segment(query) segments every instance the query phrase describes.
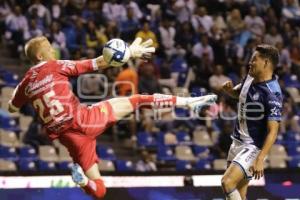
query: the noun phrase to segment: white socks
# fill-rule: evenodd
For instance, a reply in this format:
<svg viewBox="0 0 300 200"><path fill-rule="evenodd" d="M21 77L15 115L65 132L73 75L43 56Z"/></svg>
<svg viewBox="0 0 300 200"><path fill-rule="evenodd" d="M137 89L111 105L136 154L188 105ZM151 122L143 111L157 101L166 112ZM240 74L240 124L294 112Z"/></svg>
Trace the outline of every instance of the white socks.
<svg viewBox="0 0 300 200"><path fill-rule="evenodd" d="M234 190L231 192L227 194L226 195L226 200L242 200L241 196L240 195L240 194L236 188L235 190Z"/></svg>

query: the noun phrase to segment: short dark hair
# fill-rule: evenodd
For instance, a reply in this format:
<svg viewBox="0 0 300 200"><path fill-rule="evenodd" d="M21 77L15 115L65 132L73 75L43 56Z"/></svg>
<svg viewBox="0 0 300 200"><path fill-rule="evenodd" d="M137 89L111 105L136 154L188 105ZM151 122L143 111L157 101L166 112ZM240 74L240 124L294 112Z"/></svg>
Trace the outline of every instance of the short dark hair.
<svg viewBox="0 0 300 200"><path fill-rule="evenodd" d="M279 52L277 48L271 45L265 44L260 44L262 45L258 45L255 50L258 51L261 57L265 58L270 60L273 66L273 70L276 67L279 61Z"/></svg>

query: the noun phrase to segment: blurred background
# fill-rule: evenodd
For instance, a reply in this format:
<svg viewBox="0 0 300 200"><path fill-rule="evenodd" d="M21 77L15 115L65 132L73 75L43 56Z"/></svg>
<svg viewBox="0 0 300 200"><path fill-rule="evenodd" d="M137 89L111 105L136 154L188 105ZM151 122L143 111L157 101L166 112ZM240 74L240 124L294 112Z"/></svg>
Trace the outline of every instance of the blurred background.
<svg viewBox="0 0 300 200"><path fill-rule="evenodd" d="M69 170L72 163L66 149L58 143L49 141L30 105L23 107L20 114L11 114L7 113L8 102L13 90L31 65L25 56L23 46L32 37L45 35L55 48L58 59L82 59L93 58L100 55L104 44L112 38L121 38L130 44L138 36L144 40L153 39L157 52L148 62L133 60L120 69L112 68L98 73L83 75L78 78L69 80L82 103L90 104L113 97L142 93L162 93L183 96L200 96L213 92L219 95L218 104L204 109L194 119L186 108L175 108L171 113L166 110L155 112L151 110L142 110L117 123L98 138L97 153L101 159L99 166L110 187L107 199L155 199L222 199L222 192L219 187L220 176L226 167L226 156L231 143L230 135L233 131L236 114L236 101L231 99L219 90L224 81L232 80L235 85L243 80L247 74L247 64L257 44L265 43L273 45L279 49L280 59L276 72L284 97L283 116L277 141L273 147L266 162L266 178L257 182L257 187L250 187L249 199L261 197L271 199L300 198L300 180L299 176L300 160L300 93L300 83L298 79L300 75L300 0L122 0L103 1L99 0L0 0L0 76L1 98L0 121L0 194L6 199L27 199L45 199L76 198L82 195L82 199L90 199L77 189L52 190L42 189L20 189L17 197L14 189L8 190L4 188L39 188L40 181L31 177L43 177L44 188L73 187L69 174ZM144 188L137 188L135 176L155 178L158 174L161 179L149 179L154 185L144 185ZM117 182L123 178L129 178L124 185ZM203 179L208 174L217 176ZM202 180L200 186L194 183ZM164 176L170 177L168 183ZM144 181L138 187L143 187ZM55 174L58 178L53 180Z"/></svg>

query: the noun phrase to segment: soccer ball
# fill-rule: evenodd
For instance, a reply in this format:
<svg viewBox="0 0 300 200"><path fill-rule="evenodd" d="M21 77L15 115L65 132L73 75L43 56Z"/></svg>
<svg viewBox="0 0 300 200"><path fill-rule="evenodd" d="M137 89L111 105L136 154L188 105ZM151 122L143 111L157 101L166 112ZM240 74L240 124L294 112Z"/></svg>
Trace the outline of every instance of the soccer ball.
<svg viewBox="0 0 300 200"><path fill-rule="evenodd" d="M112 39L106 43L104 47L102 52L104 60L109 65L115 67L119 67L125 64L129 59L130 55L130 51L128 46L123 40L119 39Z"/></svg>

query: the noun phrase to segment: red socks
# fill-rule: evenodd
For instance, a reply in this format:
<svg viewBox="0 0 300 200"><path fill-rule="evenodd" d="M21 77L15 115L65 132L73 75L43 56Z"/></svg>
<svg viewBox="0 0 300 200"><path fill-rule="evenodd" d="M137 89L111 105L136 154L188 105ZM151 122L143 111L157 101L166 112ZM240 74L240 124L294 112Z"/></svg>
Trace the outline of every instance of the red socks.
<svg viewBox="0 0 300 200"><path fill-rule="evenodd" d="M83 187L82 187L84 191L88 194L93 196L94 197L99 198L99 199L104 197L106 193L106 188L103 182L104 181L100 179L96 179L94 180L89 180L87 185Z"/></svg>
<svg viewBox="0 0 300 200"><path fill-rule="evenodd" d="M134 109L141 108L139 107L144 107L151 108L151 106L157 107L159 108L166 107L170 107L176 104L176 96L160 94L148 95L141 95L137 94L130 97L129 98L130 101Z"/></svg>

